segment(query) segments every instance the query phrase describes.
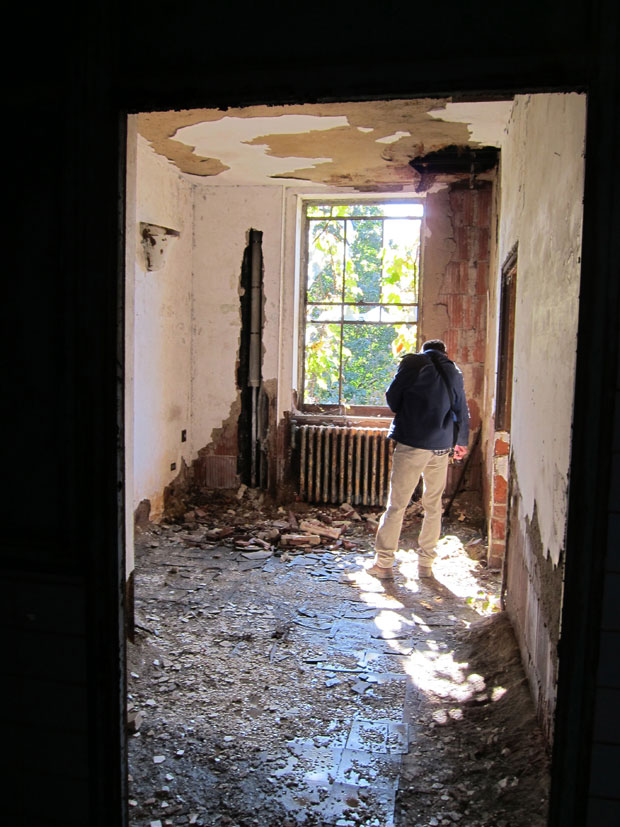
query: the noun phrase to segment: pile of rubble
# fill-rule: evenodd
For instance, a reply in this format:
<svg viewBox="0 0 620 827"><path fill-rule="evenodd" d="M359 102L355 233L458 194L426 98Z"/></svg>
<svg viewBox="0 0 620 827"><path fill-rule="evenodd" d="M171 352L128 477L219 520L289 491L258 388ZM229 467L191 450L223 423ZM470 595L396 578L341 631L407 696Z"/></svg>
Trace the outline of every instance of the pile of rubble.
<svg viewBox="0 0 620 827"><path fill-rule="evenodd" d="M218 515L197 505L183 515L183 527L192 533L180 535L185 542L205 548L224 541L236 548L252 552L266 550L279 554L285 549L306 549L321 545L333 550L340 548L355 550L356 544L343 536L356 524L365 528L372 534L376 531L379 515L371 511L362 515L349 503L341 504L335 517L333 509L313 509L301 503L295 503L297 510L305 510L309 513L305 518L291 509L278 508L275 518L266 517L263 510L265 498L263 493L242 485L237 492L236 499L240 503L245 499L255 508L241 510L230 507ZM420 506L414 505L409 508L409 516L420 513ZM260 517L260 525L246 522L251 517ZM227 525L220 525L223 517Z"/></svg>
<svg viewBox="0 0 620 827"><path fill-rule="evenodd" d="M394 585L359 576L371 556L378 514L370 508L343 506L275 505L259 492L242 488L237 492L200 492L179 521L146 525L136 538L136 638L128 647L128 712L130 783L130 822L133 827L180 825L369 827L448 825L536 825L542 805L538 781L536 806L529 806L527 773L516 745L507 756L495 718L502 704L484 702L493 686L473 681L465 668L462 677L472 689L476 710L490 714L480 733L480 717L470 728L455 718L450 692L462 692L462 685L437 692L415 673L421 665L449 663L461 633L498 607L499 575L484 568L485 542L477 527L457 514L436 565L438 580L425 585L416 580L415 540L420 526L420 506L414 502L408 510ZM493 746L487 747L484 780L474 774L475 756L487 739L498 748L497 762L492 760ZM500 676L514 705L523 675L511 681L507 673ZM515 794L521 797L522 818L506 812ZM534 762L536 742L528 740L528 762ZM544 760L540 758L535 774L544 780ZM452 787L452 774L467 792ZM518 657L509 667L518 671Z"/></svg>

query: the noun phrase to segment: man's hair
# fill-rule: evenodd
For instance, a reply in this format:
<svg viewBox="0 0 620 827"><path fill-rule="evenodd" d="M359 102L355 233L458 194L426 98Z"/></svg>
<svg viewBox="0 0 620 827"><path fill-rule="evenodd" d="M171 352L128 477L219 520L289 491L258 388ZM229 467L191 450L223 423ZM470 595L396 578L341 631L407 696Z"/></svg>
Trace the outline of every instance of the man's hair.
<svg viewBox="0 0 620 827"><path fill-rule="evenodd" d="M430 349L437 350L446 353L446 348L445 344L442 340L438 339L432 339L424 342L422 346L422 353Z"/></svg>

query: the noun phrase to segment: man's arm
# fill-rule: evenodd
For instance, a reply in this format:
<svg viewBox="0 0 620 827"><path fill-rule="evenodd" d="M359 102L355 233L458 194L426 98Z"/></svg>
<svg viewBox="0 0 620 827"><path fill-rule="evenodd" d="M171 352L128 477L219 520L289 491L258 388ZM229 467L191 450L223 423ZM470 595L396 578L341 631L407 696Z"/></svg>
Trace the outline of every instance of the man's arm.
<svg viewBox="0 0 620 827"><path fill-rule="evenodd" d="M464 458L468 451L469 431L469 412L465 392L463 378L461 371L457 369L455 380L455 403L458 419L458 428L457 443L454 448L454 458L457 460Z"/></svg>

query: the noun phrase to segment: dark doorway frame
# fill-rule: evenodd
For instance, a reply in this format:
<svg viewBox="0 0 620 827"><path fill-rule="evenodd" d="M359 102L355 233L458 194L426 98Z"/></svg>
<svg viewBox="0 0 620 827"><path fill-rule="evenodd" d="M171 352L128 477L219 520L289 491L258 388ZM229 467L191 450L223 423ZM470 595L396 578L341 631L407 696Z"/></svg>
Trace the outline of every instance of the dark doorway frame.
<svg viewBox="0 0 620 827"><path fill-rule="evenodd" d="M607 535L601 529L603 522L582 518L581 504L585 498L590 503L592 516L597 510L601 517L603 498L594 503L594 490L600 492L609 479L609 463L601 456L601 467L607 468L596 482L590 477L592 488L587 496L581 483L587 449L583 442L584 399L578 389L575 396L575 414L576 430L571 463L572 484L569 513L569 535L567 542L567 578L560 665L561 683L556 719L551 804L548 824L556 827L582 824L586 816L589 781L589 768L586 760L592 735L595 688L594 678L598 652L597 626L600 622L600 593L603 571L600 559L590 558L591 571L585 574L593 590L590 595L584 595L577 583L583 584L583 566L577 571L568 561L576 558L588 532L604 547ZM593 228L602 203L609 196L595 179L601 172L590 154L586 177L586 198L584 212L584 247L579 325L576 388L599 381L602 375L592 376L589 366L593 351L601 346L595 342L603 329L594 330L592 313L602 300L598 297L589 298L589 267L601 266L596 240L602 243L601 227ZM510 361L514 323L517 252L516 247L509 255L502 269L502 288L500 357ZM600 101L589 96L586 145L590 146L605 119ZM585 91L573 89L544 89L513 89L515 93ZM509 418L510 395L508 384L503 382L504 413ZM588 634L574 619L574 605L578 605L578 617L587 619ZM476 91L477 99L494 99L493 91ZM609 374L612 364L602 364L600 368ZM299 104L310 102L300 97ZM467 93L460 88L459 93L465 97ZM252 103L266 103L262 98ZM231 100L231 107L238 102Z"/></svg>
<svg viewBox="0 0 620 827"><path fill-rule="evenodd" d="M502 267L500 281L500 314L499 321L498 364L496 395L496 405L495 426L496 430L510 431L511 419L513 366L514 356L514 338L518 248L516 244L507 257Z"/></svg>
<svg viewBox="0 0 620 827"><path fill-rule="evenodd" d="M25 33L20 70L14 73L4 101L9 123L20 125L19 138L4 178L12 235L8 245L6 321L19 321L10 332L8 457L4 459L13 476L3 547L3 583L8 597L9 681L17 700L7 721L8 761L11 823L104 826L126 824L123 635L124 596L122 431L123 201L126 115L143 111L280 103L349 101L406 97L503 98L512 93L579 91L588 93L583 249L563 625L550 825L572 827L586 823L605 566L618 542L618 472L620 439L612 437L618 380L618 287L620 210L617 48L619 7L615 0L525 0L517 15L510 4L448 5L439 31L436 8L387 3L381 10L382 38L365 17L330 3L331 29L348 36L318 38L309 28L307 6L265 8L252 16L232 4L213 5L206 11L192 3L164 9L94 0L65 15L59 28L56 8L17 6L6 12L7 31ZM37 776L22 751L26 724L59 764L80 755L80 773ZM75 697L70 721L59 718L65 702L59 656L65 654L71 640ZM22 690L45 653L46 703L29 704ZM36 598L39 616L69 617L67 634L36 625L28 608ZM47 493L33 508L28 488L34 468ZM67 811L51 813L50 802L67 801ZM41 124L45 125L45 157L41 156Z"/></svg>

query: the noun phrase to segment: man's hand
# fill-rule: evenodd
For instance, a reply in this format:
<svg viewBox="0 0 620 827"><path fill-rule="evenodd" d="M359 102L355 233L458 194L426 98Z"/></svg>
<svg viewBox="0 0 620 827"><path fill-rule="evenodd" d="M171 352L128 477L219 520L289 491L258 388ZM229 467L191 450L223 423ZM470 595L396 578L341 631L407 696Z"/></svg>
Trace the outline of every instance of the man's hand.
<svg viewBox="0 0 620 827"><path fill-rule="evenodd" d="M467 446L456 445L453 450L453 454L454 460L459 461L463 459L466 455L468 451Z"/></svg>

